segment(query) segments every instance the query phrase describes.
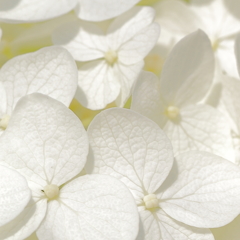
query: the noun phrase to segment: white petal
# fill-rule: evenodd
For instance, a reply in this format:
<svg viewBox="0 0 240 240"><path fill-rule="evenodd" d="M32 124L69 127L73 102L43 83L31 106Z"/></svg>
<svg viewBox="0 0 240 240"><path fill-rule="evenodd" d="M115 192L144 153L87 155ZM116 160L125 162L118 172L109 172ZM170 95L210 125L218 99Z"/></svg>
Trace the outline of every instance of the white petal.
<svg viewBox="0 0 240 240"><path fill-rule="evenodd" d="M142 60L150 51L154 46L156 43L160 33L160 29L158 23L154 23L149 26L138 33L134 36L129 41L122 45L118 53L118 57L119 61L127 65L133 64L138 62Z"/></svg>
<svg viewBox="0 0 240 240"><path fill-rule="evenodd" d="M197 228L186 225L175 220L170 217L162 210L159 210L153 213L149 211L144 211L140 212L141 221L144 228L140 230L137 240L165 240L214 240L214 238L210 231L211 230Z"/></svg>
<svg viewBox="0 0 240 240"><path fill-rule="evenodd" d="M140 229L139 234L137 240L193 240L214 240L213 236L209 229L202 229L194 227L189 226L175 220L168 216L164 211L160 209L153 213L150 211L142 211L139 213L141 222L140 225Z"/></svg>
<svg viewBox="0 0 240 240"><path fill-rule="evenodd" d="M186 153L181 154L176 157L176 162L165 183L162 185L163 193L160 193L158 197L161 198L160 207L168 214L175 219L191 226L207 228L223 226L231 221L239 214L240 208L240 168L226 160L209 153L203 152L191 151Z"/></svg>
<svg viewBox="0 0 240 240"><path fill-rule="evenodd" d="M173 159L172 152L172 148L170 142L166 137L162 130L153 122L145 117L130 110L116 108L112 109L106 110L96 116L89 126L88 131L92 152L86 166L86 170L89 172L111 175L123 181L129 188L138 202L142 202L143 192L153 193L161 184L167 176L171 168Z"/></svg>
<svg viewBox="0 0 240 240"><path fill-rule="evenodd" d="M87 61L105 57L104 56L104 52L107 52L108 48L104 34L101 29L97 27L97 25L90 23L82 21L73 21L63 25L55 30L52 35L52 40L55 45L60 45L65 48L71 53L75 60L80 61Z"/></svg>
<svg viewBox="0 0 240 240"><path fill-rule="evenodd" d="M29 201L30 199L31 193L26 181L24 177L22 176L17 172L13 170L3 166L0 166L0 217L1 215L0 222L0 227L12 220L22 211Z"/></svg>
<svg viewBox="0 0 240 240"><path fill-rule="evenodd" d="M237 66L239 75L240 75L240 34L238 34L236 38L235 45L235 54L237 62Z"/></svg>
<svg viewBox="0 0 240 240"><path fill-rule="evenodd" d="M132 96L132 100L131 109L145 116L146 116L155 122L162 128L163 128L167 121L167 117L164 115L165 107L162 101L160 94L160 82L156 75L150 72L148 72L142 71L142 72L134 86L134 88Z"/></svg>
<svg viewBox="0 0 240 240"><path fill-rule="evenodd" d="M232 78L228 77L225 77L222 82L223 83L222 94L222 99L221 99L223 103L225 108L224 108L232 121L235 123L236 130L238 131L238 135L240 132L240 123L239 125L240 117L240 104L239 106L240 97L239 93L240 89L240 81L237 79Z"/></svg>
<svg viewBox="0 0 240 240"><path fill-rule="evenodd" d="M62 102L68 107L73 98L77 87L77 68L75 62L69 53L64 49L57 47L47 47L36 52L18 56L8 61L0 70L0 80L3 84L6 90L8 107L7 108L8 114L11 114L16 104L21 97L36 92L42 93L52 97Z"/></svg>
<svg viewBox="0 0 240 240"><path fill-rule="evenodd" d="M117 66L116 77L118 80L121 86L120 94L119 94L117 99L116 100L116 105L120 107L123 107L127 100L130 96L132 91L132 88L145 62L141 61L137 63L132 65L127 66L123 64L118 64Z"/></svg>
<svg viewBox="0 0 240 240"><path fill-rule="evenodd" d="M46 199L42 199L37 201L35 200L30 200L29 204L28 204L22 212L13 220L7 224L1 227L0 228L0 239L3 240L16 240L23 239L29 236L38 228L42 221L45 216L47 207L47 203Z"/></svg>
<svg viewBox="0 0 240 240"><path fill-rule="evenodd" d="M118 74L116 74L116 67L109 66L106 62L102 60L97 60L99 61L94 61L87 63L80 68L79 73L79 80L78 82L80 89L75 96L80 103L85 107L89 108L93 110L100 109L104 108L107 104L113 102L117 97L120 91L120 84L118 78Z"/></svg>
<svg viewBox="0 0 240 240"><path fill-rule="evenodd" d="M40 0L42 1L36 0L10 0L12 1L6 0L1 0L0 13L0 20L2 21L14 23L25 22L31 22L42 21L62 15L72 10L77 4L77 0Z"/></svg>
<svg viewBox="0 0 240 240"><path fill-rule="evenodd" d="M109 46L114 50L118 50L121 46L121 45L125 43L131 39L142 30L144 29L152 23L155 13L153 8L149 7L134 7L129 11L115 19L110 26L108 30L107 36L109 41Z"/></svg>
<svg viewBox="0 0 240 240"><path fill-rule="evenodd" d="M87 135L81 123L74 113L61 103L55 100L41 94L35 93L22 98L18 103L12 115L8 126L4 133L0 138L1 144L0 159L14 168L24 175L28 181L34 182L40 187L44 187L48 184L55 184L59 186L72 178L81 171L85 163L88 152L88 142Z"/></svg>
<svg viewBox="0 0 240 240"><path fill-rule="evenodd" d="M164 30L173 33L174 31L174 38L176 35L181 37L190 33L197 30L201 25L201 21L198 17L186 3L179 1L168 0L166 1L161 1L155 6L156 12L156 20ZM161 38L158 40L161 42Z"/></svg>
<svg viewBox="0 0 240 240"><path fill-rule="evenodd" d="M93 240L97 239L106 240L112 239L117 240L134 240L138 232L139 218L135 202L131 194L124 184L116 179L109 176L97 175L85 175L74 180L64 186L61 190L59 197L61 201L53 201L49 203L48 212L46 217L37 232L39 239L50 240L63 240L68 239L89 240Z"/></svg>
<svg viewBox="0 0 240 240"><path fill-rule="evenodd" d="M208 229L192 227L184 224L173 219L166 214L163 210L160 210L156 212L156 218L158 218L159 223L159 227L161 230L162 235L162 239L173 240L214 240L214 238L210 230Z"/></svg>
<svg viewBox="0 0 240 240"><path fill-rule="evenodd" d="M193 8L195 12L199 15L205 26L204 31L206 28L206 32L211 35L212 39L213 38L225 39L233 35L240 31L240 25L239 27L240 22L230 13L223 2L225 1L223 0L215 0L213 1L209 1L209 3L204 6L200 7L201 6L197 6ZM229 2L232 0L226 0ZM238 1L233 0L236 2Z"/></svg>
<svg viewBox="0 0 240 240"><path fill-rule="evenodd" d="M190 104L195 103L201 100L205 95L210 87L212 83L214 70L214 58L213 53L210 42L208 38L205 33L199 30L184 38L178 43L176 45L171 52L164 65L161 76L161 86L160 91L163 98L166 102L170 104L174 104L179 107Z"/></svg>
<svg viewBox="0 0 240 240"><path fill-rule="evenodd" d="M7 107L7 98L5 89L1 81L0 83L0 117L1 119L2 115L6 113Z"/></svg>
<svg viewBox="0 0 240 240"><path fill-rule="evenodd" d="M225 158L231 161L234 161L234 155L230 132L230 127L227 121L222 113L215 109L209 106L205 105L191 105L187 107L180 110L180 118L179 122L168 121L168 122L164 128L165 132L172 142L173 147L175 155L184 152L192 150L197 150L210 152Z"/></svg>
<svg viewBox="0 0 240 240"><path fill-rule="evenodd" d="M137 239L135 240L162 240L162 234L158 225L158 219L156 218L155 217L151 211L144 210L139 212L140 218L140 228ZM170 240L169 238L168 240Z"/></svg>
<svg viewBox="0 0 240 240"><path fill-rule="evenodd" d="M227 40L220 42L219 47L218 46L216 53L215 51L216 59L219 62L223 72L233 77L237 77L238 78L239 76L237 68L236 59L234 53L234 42L232 39L228 40ZM240 23L239 24L240 26Z"/></svg>
<svg viewBox="0 0 240 240"><path fill-rule="evenodd" d="M115 17L123 13L132 7L137 3L141 0L119 0L115 1L109 0L100 0L102 1L96 0L90 0L92 1L86 0L79 0L80 4L80 5L76 11L79 18L89 21L101 21Z"/></svg>

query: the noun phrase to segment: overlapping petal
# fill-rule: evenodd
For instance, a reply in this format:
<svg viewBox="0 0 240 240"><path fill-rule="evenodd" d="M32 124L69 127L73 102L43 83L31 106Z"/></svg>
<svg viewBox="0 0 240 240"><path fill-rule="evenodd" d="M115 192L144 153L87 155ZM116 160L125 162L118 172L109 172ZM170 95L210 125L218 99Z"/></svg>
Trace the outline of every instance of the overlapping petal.
<svg viewBox="0 0 240 240"><path fill-rule="evenodd" d="M163 132L155 123L144 117L130 110L116 108L112 109L106 110L97 115L88 128L88 133L92 152L87 163L86 168L88 172L91 172L111 175L123 181L132 192L137 202L139 203L146 192L153 193L161 184L167 176L172 166L173 158L171 144Z"/></svg>
<svg viewBox="0 0 240 240"><path fill-rule="evenodd" d="M212 84L214 69L214 58L213 53L210 42L208 38L205 33L199 30L191 34L190 34L183 39L174 47L166 61L163 67L160 82L161 87L160 90L161 95L165 102L169 104L173 104L176 106L181 107L198 102L205 96L207 91Z"/></svg>
<svg viewBox="0 0 240 240"><path fill-rule="evenodd" d="M239 123L240 119L240 104L239 106L240 97L239 93L240 89L240 83L238 79L231 78L229 77L225 77L222 82L223 84L221 101L223 102L225 111L233 122L234 124L234 130L238 132L235 133L238 134L240 133L240 127Z"/></svg>
<svg viewBox="0 0 240 240"><path fill-rule="evenodd" d="M30 199L31 193L26 181L25 178L15 171L6 167L0 165L0 217L1 215L0 222L0 228L12 220L23 211L24 208L28 203Z"/></svg>
<svg viewBox="0 0 240 240"><path fill-rule="evenodd" d="M118 53L118 58L120 62L125 64L127 65L134 64L142 60L150 51L154 46L159 36L160 31L158 23L154 23L145 29L144 29L130 39L132 40L123 44L120 49Z"/></svg>
<svg viewBox="0 0 240 240"><path fill-rule="evenodd" d="M155 10L156 8L156 20L162 27L164 32L166 31L169 35L169 32L174 32L174 36L181 37L183 34L186 35L192 32L198 30L196 29L201 28L201 18L193 12L191 8L185 3L181 1L171 0L165 0L167 1L162 1L157 4L156 5ZM162 41L161 38L160 41Z"/></svg>
<svg viewBox="0 0 240 240"><path fill-rule="evenodd" d="M60 197L61 201L51 201L48 206L48 211L46 217L37 232L39 239L52 240L77 239L82 240L86 239L91 240L100 239L105 240L109 239L123 240L121 239L131 240L135 239L138 231L138 225L139 219L137 209L131 194L124 184L110 176L102 175L85 175L66 184L61 190Z"/></svg>
<svg viewBox="0 0 240 240"><path fill-rule="evenodd" d="M143 29L150 25L153 21L155 14L155 12L153 8L149 7L134 7L134 8L115 19L114 20L109 27L107 33L108 38L109 46L114 49L119 49L121 46L123 44L130 40L136 35Z"/></svg>
<svg viewBox="0 0 240 240"><path fill-rule="evenodd" d="M160 206L166 213L175 219L191 226L206 228L209 227L220 227L230 222L239 214L240 208L240 172L238 167L230 162L209 153L203 152L190 151L186 153L181 154L176 157L176 164L173 165L172 171L162 187L162 193L158 194L161 199Z"/></svg>
<svg viewBox="0 0 240 240"><path fill-rule="evenodd" d="M9 126L0 139L1 144L0 159L24 175L28 182L33 182L38 185L39 190L48 184L55 184L59 186L72 178L81 171L86 161L86 157L88 153L88 141L86 133L79 119L67 108L61 103L51 98L41 94L36 93L22 98L18 103L9 122Z"/></svg>
<svg viewBox="0 0 240 240"><path fill-rule="evenodd" d="M230 132L231 134L230 126L227 120L223 114L214 108L207 105L191 105L182 109L181 108L180 118L179 122L168 121L164 128L165 132L170 139L172 143L175 154L192 150L197 150L210 152L225 158L233 162L235 158L234 155L231 137Z"/></svg>
<svg viewBox="0 0 240 240"><path fill-rule="evenodd" d="M134 87L132 96L132 100L131 109L145 116L146 116L155 122L162 128L163 128L168 120L166 115L165 117L164 113L165 109L165 105L161 97L160 92L160 82L156 75L150 72L142 71Z"/></svg>
<svg viewBox="0 0 240 240"><path fill-rule="evenodd" d="M157 218L162 237L163 240L167 239L170 240L214 240L214 238L210 230L209 229L192 227L181 222L177 221L169 216L161 209L160 210L156 212L156 218Z"/></svg>
<svg viewBox="0 0 240 240"><path fill-rule="evenodd" d="M42 1L34 0L1 0L0 7L0 20L6 22L14 23L29 22L34 22L47 20L64 14L72 10L77 4L77 0L40 0Z"/></svg>
<svg viewBox="0 0 240 240"><path fill-rule="evenodd" d="M104 60L97 60L84 64L78 72L78 80L81 91L77 92L76 97L82 104L82 105L86 107L94 110L103 108L109 103L113 102L119 94L121 85L116 79L118 76L118 71L117 66L112 67L107 64Z"/></svg>
<svg viewBox="0 0 240 240"><path fill-rule="evenodd" d="M77 67L71 55L65 50L59 47L47 47L36 52L18 56L8 61L0 70L0 80L3 84L5 88L7 97L7 114L10 115L19 99L24 96L36 92L42 93L57 99L68 107L72 100L77 87Z"/></svg>
<svg viewBox="0 0 240 240"><path fill-rule="evenodd" d="M122 107L123 107L127 100L130 96L132 92L132 87L136 81L137 78L140 72L142 67L143 67L144 63L143 61L139 61L138 63L130 65L126 66L128 65L120 64L116 65L116 76L115 76L118 80L120 84L121 88L120 92L115 102L117 106Z"/></svg>
<svg viewBox="0 0 240 240"><path fill-rule="evenodd" d="M140 213L143 229L140 230L137 240L160 240L158 239L165 240L214 240L213 236L209 229L198 228L189 226L183 223L179 222L168 216L162 209L158 209L153 215L151 211L141 211Z"/></svg>
<svg viewBox="0 0 240 240"><path fill-rule="evenodd" d="M37 200L31 199L30 201L23 211L13 220L1 227L0 228L0 239L3 240L15 240L24 239L31 235L39 226L43 219L44 219L47 208L47 200L45 199Z"/></svg>
<svg viewBox="0 0 240 240"><path fill-rule="evenodd" d="M87 0L79 0L80 5L78 7L76 11L79 18L82 19L89 21L101 21L115 17L121 14L129 9L141 0L120 0L116 1L108 0L100 0L102 1L94 0L91 1Z"/></svg>
<svg viewBox="0 0 240 240"><path fill-rule="evenodd" d="M86 61L93 60L104 57L104 52L108 51L108 46L104 37L103 31L97 26L94 24L82 21L73 21L63 25L57 29L52 33L52 40L55 45L60 45L65 48L71 53L75 60L80 61Z"/></svg>

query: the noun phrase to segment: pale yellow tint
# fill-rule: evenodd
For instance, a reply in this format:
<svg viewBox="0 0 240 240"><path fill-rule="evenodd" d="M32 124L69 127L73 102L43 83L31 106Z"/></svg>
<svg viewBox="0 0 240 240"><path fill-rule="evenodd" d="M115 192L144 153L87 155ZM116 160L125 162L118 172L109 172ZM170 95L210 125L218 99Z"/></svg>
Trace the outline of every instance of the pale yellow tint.
<svg viewBox="0 0 240 240"><path fill-rule="evenodd" d="M149 210L154 208L158 208L159 206L159 202L155 194L149 194L145 196L144 197L143 199L146 209L150 209Z"/></svg>
<svg viewBox="0 0 240 240"><path fill-rule="evenodd" d="M138 5L151 5L156 3L160 1L161 0L143 0L139 2Z"/></svg>
<svg viewBox="0 0 240 240"><path fill-rule="evenodd" d="M211 230L215 238L215 240L240 240L240 214L239 216L235 218L235 220L225 226L220 228L212 229Z"/></svg>
<svg viewBox="0 0 240 240"><path fill-rule="evenodd" d="M75 99L73 99L73 100L71 103L69 108L75 113L82 122L85 128L87 129L88 126L95 116L103 110L91 110L84 107ZM131 104L131 97L126 103L124 107L129 109ZM110 105L109 103L105 109L113 107L116 107L115 103L111 103Z"/></svg>
<svg viewBox="0 0 240 240"><path fill-rule="evenodd" d="M47 198L50 200L58 198L59 194L59 188L58 186L54 184L49 184L51 185L46 185L44 188L44 192Z"/></svg>
<svg viewBox="0 0 240 240"><path fill-rule="evenodd" d="M38 24L39 23L32 24L26 23L28 24L12 24L2 23L1 22L0 27L2 30L2 38L0 44L0 66L1 66L10 59L16 56L38 50L46 46L52 45L50 36L50 34L48 39L47 40L43 39L40 40L42 41L36 41L29 39L25 39L25 41L19 41L17 40L23 37L25 32L37 26Z"/></svg>
<svg viewBox="0 0 240 240"><path fill-rule="evenodd" d="M160 76L161 71L164 63L164 59L160 57L160 55L152 53L151 53L145 57L144 62L145 60L144 70L147 71L152 72L158 76Z"/></svg>
<svg viewBox="0 0 240 240"><path fill-rule="evenodd" d="M38 239L35 232L27 238L24 240L38 240Z"/></svg>
<svg viewBox="0 0 240 240"><path fill-rule="evenodd" d="M163 1L161 0L143 0L139 2L138 5L153 5L158 2ZM181 0L188 3L190 3L191 0Z"/></svg>

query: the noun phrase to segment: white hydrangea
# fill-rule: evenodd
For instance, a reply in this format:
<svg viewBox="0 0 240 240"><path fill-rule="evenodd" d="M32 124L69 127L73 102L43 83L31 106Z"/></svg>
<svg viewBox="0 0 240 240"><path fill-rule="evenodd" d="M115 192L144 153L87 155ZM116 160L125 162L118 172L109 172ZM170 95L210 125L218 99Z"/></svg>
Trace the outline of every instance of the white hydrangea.
<svg viewBox="0 0 240 240"><path fill-rule="evenodd" d="M162 28L162 36L159 40L159 44L169 45L169 43L177 42L183 37L192 32L201 29L207 33L211 41L212 47L214 49L216 58L224 72L225 72L232 76L237 76L237 70L235 65L234 50L234 40L237 34L240 30L240 21L229 12L225 5L224 0L218 0L208 1L208 4L201 5L189 4L180 1L170 0L160 2L156 7L155 5L156 13L156 20Z"/></svg>
<svg viewBox="0 0 240 240"><path fill-rule="evenodd" d="M101 239L106 240L112 239L121 240L134 240L138 232L139 218L136 205L131 194L124 184L110 176L100 175L86 175L77 177L85 165L89 147L87 133L78 118L63 104L38 92L24 97L17 103L8 127L0 139L0 166L3 164L15 169L25 177L32 192L32 198L20 215L0 228L0 239L10 240L23 239L27 237L36 230L37 235L40 240L82 240L86 239L91 240Z"/></svg>
<svg viewBox="0 0 240 240"><path fill-rule="evenodd" d="M2 133L7 127L10 118L17 103L20 98L28 94L36 92L42 93L50 96L69 106L75 94L77 86L77 68L75 62L70 54L63 48L53 46L53 47L44 48L36 52L18 56L8 61L0 70L0 133Z"/></svg>
<svg viewBox="0 0 240 240"><path fill-rule="evenodd" d="M200 30L189 35L183 39L175 46L164 64L161 75L160 80L152 73L144 72L141 75L134 88L131 108L155 121L165 132L172 142L173 147L175 154L192 150L208 151L221 156L234 162L234 155L230 131L230 126L222 113L210 106L199 103L204 97L211 86L213 79L214 60L210 42L205 33Z"/></svg>
<svg viewBox="0 0 240 240"><path fill-rule="evenodd" d="M213 154L197 151L192 151L180 154L174 160L171 144L162 130L153 122L145 117L130 110L116 108L106 110L97 115L88 128L88 133L92 152L86 166L87 172L111 175L121 180L131 191L137 204L141 220L138 240L174 240L214 240L213 236L208 228L214 228L222 226L233 220L240 212L240 169L232 163Z"/></svg>
<svg viewBox="0 0 240 240"><path fill-rule="evenodd" d="M72 54L75 60L83 62L90 61L79 68L79 81L78 79L79 90L76 97L83 106L92 109L103 109L107 104L116 100L117 106L123 106L130 95L132 87L140 72L144 64L143 59L154 46L159 35L159 24L153 23L154 15L154 10L149 7L134 7L129 11L118 17L110 24L106 34L103 33L100 28L93 24L81 21L77 21L69 23L55 31L53 35L53 40L54 44L63 46Z"/></svg>

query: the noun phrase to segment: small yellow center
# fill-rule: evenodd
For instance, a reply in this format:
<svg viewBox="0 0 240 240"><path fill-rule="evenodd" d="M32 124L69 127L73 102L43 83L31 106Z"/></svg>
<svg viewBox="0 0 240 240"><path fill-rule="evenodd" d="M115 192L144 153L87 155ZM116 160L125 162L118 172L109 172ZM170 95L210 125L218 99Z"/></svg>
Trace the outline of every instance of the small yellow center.
<svg viewBox="0 0 240 240"><path fill-rule="evenodd" d="M112 50L108 50L110 51L106 52L104 58L105 56L105 59L109 65L113 66L117 61L118 57L117 52L116 52Z"/></svg>
<svg viewBox="0 0 240 240"><path fill-rule="evenodd" d="M7 128L10 118L10 116L8 115L4 115L0 120L0 128L4 130Z"/></svg>
<svg viewBox="0 0 240 240"><path fill-rule="evenodd" d="M46 185L44 188L44 192L47 198L50 200L57 198L59 194L59 187L56 185L52 184L50 185Z"/></svg>
<svg viewBox="0 0 240 240"><path fill-rule="evenodd" d="M216 51L218 49L219 45L219 42L220 41L216 40L212 42L212 47L213 51Z"/></svg>
<svg viewBox="0 0 240 240"><path fill-rule="evenodd" d="M159 206L159 202L155 194L151 194L144 196L143 200L146 207L146 209L151 209L160 207Z"/></svg>
<svg viewBox="0 0 240 240"><path fill-rule="evenodd" d="M177 117L179 114L179 108L178 108L174 106L168 106L165 112L165 114L166 114L168 118L173 119L177 118Z"/></svg>

